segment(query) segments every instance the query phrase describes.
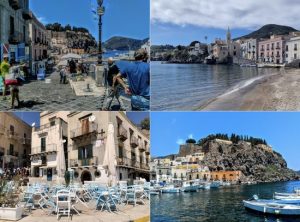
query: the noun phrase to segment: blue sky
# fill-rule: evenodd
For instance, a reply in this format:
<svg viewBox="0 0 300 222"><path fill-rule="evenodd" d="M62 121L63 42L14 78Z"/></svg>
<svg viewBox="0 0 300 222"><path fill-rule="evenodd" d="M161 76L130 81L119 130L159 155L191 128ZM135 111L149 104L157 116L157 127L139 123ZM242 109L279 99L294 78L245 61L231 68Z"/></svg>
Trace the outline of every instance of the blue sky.
<svg viewBox="0 0 300 222"><path fill-rule="evenodd" d="M228 26L231 28L233 37L239 37L252 31L256 30L266 24L272 24L285 25L300 29L299 16L300 7L299 0L274 0L270 1L254 0L241 1L241 0L178 0L151 0L151 36L152 44L168 44L177 45L181 44L186 45L195 40L205 42L204 36L208 36L208 43L212 42L216 38L225 38Z"/></svg>
<svg viewBox="0 0 300 222"><path fill-rule="evenodd" d="M149 113L150 112L126 112L127 117L134 123L136 124L140 124L141 121L146 118L150 116Z"/></svg>
<svg viewBox="0 0 300 222"><path fill-rule="evenodd" d="M39 126L40 122L40 113L38 112L14 112L15 115L30 125L34 122L36 123L36 126ZM128 117L133 123L138 124L144 119L147 117L149 117L149 112L126 112L126 114Z"/></svg>
<svg viewBox="0 0 300 222"><path fill-rule="evenodd" d="M103 18L103 42L113 36L122 36L140 39L149 38L149 31L150 5L149 0L104 0L104 4L106 12ZM87 28L98 40L98 20L96 20L92 12L92 7L96 6L96 0L30 0L30 8L35 14L44 24L58 22L64 25L68 24L79 27L79 26Z"/></svg>
<svg viewBox="0 0 300 222"><path fill-rule="evenodd" d="M295 170L300 170L300 163L299 159L300 149L300 142L299 138L300 130L300 113L288 112L151 112L151 156L159 156L178 153L180 143L188 138L193 138L197 141L202 138L210 134L221 133L225 133L229 134L233 133L252 136L266 139L267 143L272 146L274 150L282 154L286 161L289 167Z"/></svg>
<svg viewBox="0 0 300 222"><path fill-rule="evenodd" d="M35 121L37 127L38 126L40 125L40 113L38 112L14 112L14 116L15 115L31 126Z"/></svg>

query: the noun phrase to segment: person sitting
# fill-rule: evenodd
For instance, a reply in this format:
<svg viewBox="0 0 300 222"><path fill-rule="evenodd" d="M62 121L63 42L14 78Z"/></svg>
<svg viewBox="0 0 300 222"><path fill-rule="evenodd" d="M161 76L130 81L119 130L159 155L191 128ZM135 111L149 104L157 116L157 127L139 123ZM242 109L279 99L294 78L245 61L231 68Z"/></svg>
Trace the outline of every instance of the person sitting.
<svg viewBox="0 0 300 222"><path fill-rule="evenodd" d="M135 62L127 62L123 61L118 63L118 66L120 70L119 74L114 77L113 82L113 88L115 85L116 80L124 87L126 94L131 95L131 102L132 110L136 110L145 111L149 110L150 106L150 64L145 62L148 57L146 50L140 49L135 52L134 56L135 58ZM122 78L127 78L129 85L129 87L125 84Z"/></svg>
<svg viewBox="0 0 300 222"><path fill-rule="evenodd" d="M114 85L113 87L113 78L119 73L119 69L112 58L110 57L108 60L108 65L109 67L107 77L107 82L106 97L106 101L105 101L103 110L109 110L111 106L113 100L115 96L120 106L120 110L124 111L126 110L124 106L124 104L120 96L121 87L117 81Z"/></svg>

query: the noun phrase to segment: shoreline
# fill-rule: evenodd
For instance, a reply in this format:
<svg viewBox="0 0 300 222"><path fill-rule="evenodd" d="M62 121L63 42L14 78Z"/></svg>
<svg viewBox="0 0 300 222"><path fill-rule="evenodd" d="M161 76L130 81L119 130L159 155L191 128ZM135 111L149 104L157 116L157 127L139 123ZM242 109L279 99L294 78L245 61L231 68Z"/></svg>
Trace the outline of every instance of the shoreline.
<svg viewBox="0 0 300 222"><path fill-rule="evenodd" d="M250 84L239 88L240 83L230 90L215 98L210 100L196 108L195 110L208 111L238 111L242 110L247 111L291 111L300 110L300 69L285 68L274 74L263 76L261 78L249 80Z"/></svg>

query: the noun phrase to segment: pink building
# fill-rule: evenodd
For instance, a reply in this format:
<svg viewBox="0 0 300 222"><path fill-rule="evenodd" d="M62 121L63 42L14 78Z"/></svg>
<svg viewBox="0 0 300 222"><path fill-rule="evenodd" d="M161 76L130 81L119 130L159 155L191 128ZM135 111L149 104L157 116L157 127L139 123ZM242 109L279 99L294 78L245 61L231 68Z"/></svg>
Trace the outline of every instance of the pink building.
<svg viewBox="0 0 300 222"><path fill-rule="evenodd" d="M282 64L285 63L285 55L286 41L288 38L288 36L280 36L272 35L269 39L261 41L257 44L259 45L258 52L258 58L259 62L266 63Z"/></svg>

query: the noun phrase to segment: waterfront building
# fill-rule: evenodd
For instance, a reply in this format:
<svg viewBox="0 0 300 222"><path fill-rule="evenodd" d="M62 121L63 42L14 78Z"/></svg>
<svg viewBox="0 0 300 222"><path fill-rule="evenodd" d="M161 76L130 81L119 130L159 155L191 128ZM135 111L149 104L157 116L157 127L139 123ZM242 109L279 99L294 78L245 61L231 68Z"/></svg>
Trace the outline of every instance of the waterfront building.
<svg viewBox="0 0 300 222"><path fill-rule="evenodd" d="M30 163L29 157L31 145L31 126L24 122L13 114L8 112L1 112L0 115L0 168L4 169L6 168L29 167Z"/></svg>
<svg viewBox="0 0 300 222"><path fill-rule="evenodd" d="M57 173L59 169L59 163L58 158L62 151L64 152L65 162L66 166L64 170L66 170L68 165L68 138L67 140L68 134L67 116L69 112L42 112L40 115L40 127L32 127L32 137L31 160L31 176L40 178L44 181L57 181Z"/></svg>
<svg viewBox="0 0 300 222"><path fill-rule="evenodd" d="M29 36L31 41L30 48L30 64L29 64L31 71L32 74L35 75L37 74L39 66L45 67L46 61L47 63L48 54L49 40L46 28L45 27L36 17L32 12L32 18L29 23Z"/></svg>
<svg viewBox="0 0 300 222"><path fill-rule="evenodd" d="M190 180L194 180L198 179L200 180L209 181L211 177L211 175L208 167L202 167L199 165L195 165L195 167L187 170L187 179Z"/></svg>
<svg viewBox="0 0 300 222"><path fill-rule="evenodd" d="M213 171L209 173L211 174L211 180L218 181L225 181L235 183L239 182L242 176L242 172L240 171Z"/></svg>
<svg viewBox="0 0 300 222"><path fill-rule="evenodd" d="M207 47L206 44L203 44L197 41L196 41L192 43L191 44L188 48L188 51L189 55L200 56L198 55L203 55L205 52Z"/></svg>
<svg viewBox="0 0 300 222"><path fill-rule="evenodd" d="M241 57L248 60L257 61L257 53L258 43L257 39L249 38L251 39L245 39L241 40Z"/></svg>
<svg viewBox="0 0 300 222"><path fill-rule="evenodd" d="M272 35L270 38L259 42L258 45L258 58L259 62L265 63L282 64L286 62L286 56L285 52L286 46L286 41L289 37L288 36L284 36Z"/></svg>
<svg viewBox="0 0 300 222"><path fill-rule="evenodd" d="M299 60L300 58L300 37L298 36L299 37L294 37L287 41L286 44L286 51L285 49L286 55L286 62L289 63L293 62L295 60Z"/></svg>
<svg viewBox="0 0 300 222"><path fill-rule="evenodd" d="M32 18L32 14L29 10L29 0L0 0L0 45L1 43L0 52L0 61L3 57L3 54L7 54L11 61L23 62L29 60L29 23L28 21Z"/></svg>
<svg viewBox="0 0 300 222"><path fill-rule="evenodd" d="M69 133L68 143L69 145L68 150L69 170L74 172L74 180L79 182L90 181L96 181L100 183L107 183L108 177L108 163L113 164L116 180L125 180L131 183L136 179L143 178L149 180L150 146L149 138L135 125L131 122L123 112L73 112L68 115L68 129ZM108 129L112 124L114 131L114 142L109 150L107 144Z"/></svg>

